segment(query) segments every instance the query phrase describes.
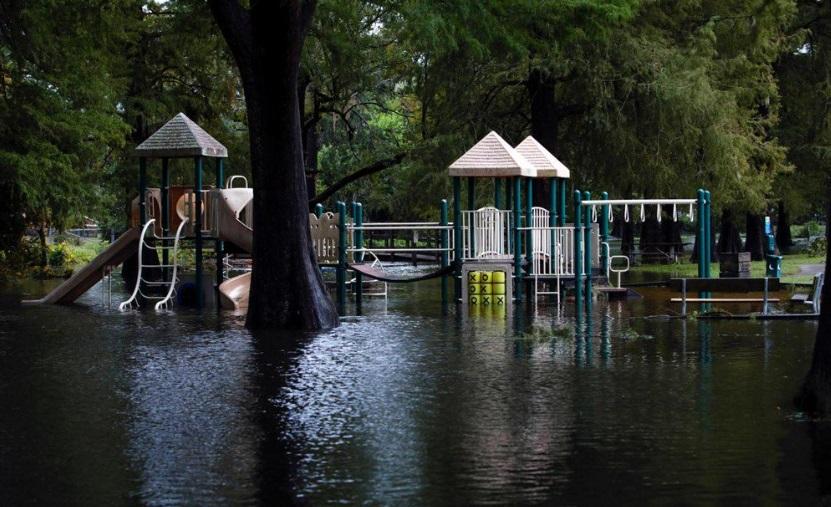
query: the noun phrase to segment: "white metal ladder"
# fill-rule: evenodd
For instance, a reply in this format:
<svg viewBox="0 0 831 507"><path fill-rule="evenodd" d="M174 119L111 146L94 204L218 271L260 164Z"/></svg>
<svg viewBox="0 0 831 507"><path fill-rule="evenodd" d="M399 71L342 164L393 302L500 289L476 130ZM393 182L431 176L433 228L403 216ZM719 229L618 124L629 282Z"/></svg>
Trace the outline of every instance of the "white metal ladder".
<svg viewBox="0 0 831 507"><path fill-rule="evenodd" d="M156 240L173 240L173 245L152 245L147 242L148 231L153 231L154 219L149 220L143 227L139 242L138 255L138 266L135 286L129 299L119 304L119 310L123 311L132 308L138 308L139 304L138 296L140 295L147 300L157 300L154 306L155 311L168 308L173 298L178 280L178 255L181 236L188 219L184 218L178 227L174 237L157 237L154 232L150 232ZM153 249L157 251L172 250L172 264L145 265L143 261L143 251L145 247ZM163 275L167 269L171 269L171 275L169 280L156 281L145 279L144 270L160 269ZM142 284L146 287L168 287L163 296L156 296L142 292Z"/></svg>

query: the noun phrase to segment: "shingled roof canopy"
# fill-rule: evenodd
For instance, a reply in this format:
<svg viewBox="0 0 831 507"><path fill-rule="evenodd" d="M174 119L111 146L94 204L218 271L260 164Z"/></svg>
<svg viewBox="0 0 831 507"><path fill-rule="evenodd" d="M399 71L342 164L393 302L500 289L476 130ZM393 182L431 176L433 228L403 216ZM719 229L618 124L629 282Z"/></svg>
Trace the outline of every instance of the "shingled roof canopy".
<svg viewBox="0 0 831 507"><path fill-rule="evenodd" d="M179 113L149 137L136 148L134 154L139 157L148 157L169 158L202 156L206 157L227 158L227 149L198 125L191 120L183 113Z"/></svg>
<svg viewBox="0 0 831 507"><path fill-rule="evenodd" d="M545 177L570 178L570 170L543 146L530 135L514 149L530 162L536 171L538 177Z"/></svg>
<svg viewBox="0 0 831 507"><path fill-rule="evenodd" d="M468 177L511 177L515 176L532 177L536 176L533 166L496 133L492 131L449 166L449 176Z"/></svg>

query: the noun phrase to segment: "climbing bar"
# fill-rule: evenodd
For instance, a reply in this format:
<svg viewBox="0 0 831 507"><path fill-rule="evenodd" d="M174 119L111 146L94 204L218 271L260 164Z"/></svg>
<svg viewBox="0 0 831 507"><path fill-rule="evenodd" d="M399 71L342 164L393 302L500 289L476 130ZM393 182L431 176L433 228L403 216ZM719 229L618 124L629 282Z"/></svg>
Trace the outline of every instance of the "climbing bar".
<svg viewBox="0 0 831 507"><path fill-rule="evenodd" d="M598 200L590 200L582 201L581 204L585 206L620 205L653 205L664 204L668 205L679 204L696 204L696 199L620 199Z"/></svg>

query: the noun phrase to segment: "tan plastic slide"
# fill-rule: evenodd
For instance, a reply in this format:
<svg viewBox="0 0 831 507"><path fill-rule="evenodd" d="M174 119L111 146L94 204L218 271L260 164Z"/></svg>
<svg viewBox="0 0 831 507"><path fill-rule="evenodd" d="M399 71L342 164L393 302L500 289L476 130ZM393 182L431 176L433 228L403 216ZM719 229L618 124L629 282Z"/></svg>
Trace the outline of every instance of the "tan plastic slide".
<svg viewBox="0 0 831 507"><path fill-rule="evenodd" d="M232 243L249 253L253 250L252 210L253 189L245 188L230 188L212 191L220 195L214 197L215 209L214 222L214 228L219 239ZM249 272L227 280L219 286L219 295L222 308L234 310L247 310L251 276Z"/></svg>
<svg viewBox="0 0 831 507"><path fill-rule="evenodd" d="M36 300L23 300L22 304L68 304L73 302L102 278L106 267L118 266L137 251L140 232L138 228L131 228L121 236L88 264L74 273L73 275L44 297Z"/></svg>

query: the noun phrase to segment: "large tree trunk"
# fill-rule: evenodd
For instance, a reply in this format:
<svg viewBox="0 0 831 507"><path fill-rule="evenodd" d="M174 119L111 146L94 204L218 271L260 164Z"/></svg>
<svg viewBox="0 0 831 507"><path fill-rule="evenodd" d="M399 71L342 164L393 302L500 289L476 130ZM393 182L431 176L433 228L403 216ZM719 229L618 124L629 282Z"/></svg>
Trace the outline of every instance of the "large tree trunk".
<svg viewBox="0 0 831 507"><path fill-rule="evenodd" d="M791 233L790 226L789 214L786 209L784 201L779 201L778 206L776 233L776 243L781 249L785 250L794 245Z"/></svg>
<svg viewBox="0 0 831 507"><path fill-rule="evenodd" d="M736 225L732 211L728 210L724 210L722 214L721 224L718 242L715 249L717 253L737 253L742 251L742 241Z"/></svg>
<svg viewBox="0 0 831 507"><path fill-rule="evenodd" d="M527 85L531 104L530 111L531 115L531 135L543 146L552 153L556 153L559 125L559 114L556 103L555 88L556 81L549 75L545 74L539 69L535 69L530 72ZM546 181L536 180L534 187L533 202L535 206L548 207L550 191L550 185L546 178Z"/></svg>
<svg viewBox="0 0 831 507"><path fill-rule="evenodd" d="M760 215L753 213L747 213L746 218L746 239L744 249L745 252L750 252L752 261L757 261L764 260L765 248L765 240L763 228L763 223Z"/></svg>
<svg viewBox="0 0 831 507"><path fill-rule="evenodd" d="M825 282L821 294L822 302L811 367L801 391L796 400L798 406L806 411L826 416L831 414L831 283ZM831 248L826 252L825 274L831 273ZM829 204L826 223L831 223L831 204ZM826 232L826 241L831 240L831 227L827 227Z"/></svg>
<svg viewBox="0 0 831 507"><path fill-rule="evenodd" d="M242 7L237 0L210 0L210 6L240 70L246 100L251 147L252 173L256 190L254 194L254 219L253 268L247 323L252 328L322 329L338 325L337 311L327 293L312 249L308 216L308 199L303 160L298 92L299 62L306 31L314 10L314 0L274 2L262 0L252 1L250 9Z"/></svg>
<svg viewBox="0 0 831 507"><path fill-rule="evenodd" d="M663 246L661 226L658 222L656 217L648 213L646 219L641 225L640 245L641 259L644 264L655 263L666 261L665 251L665 244Z"/></svg>

